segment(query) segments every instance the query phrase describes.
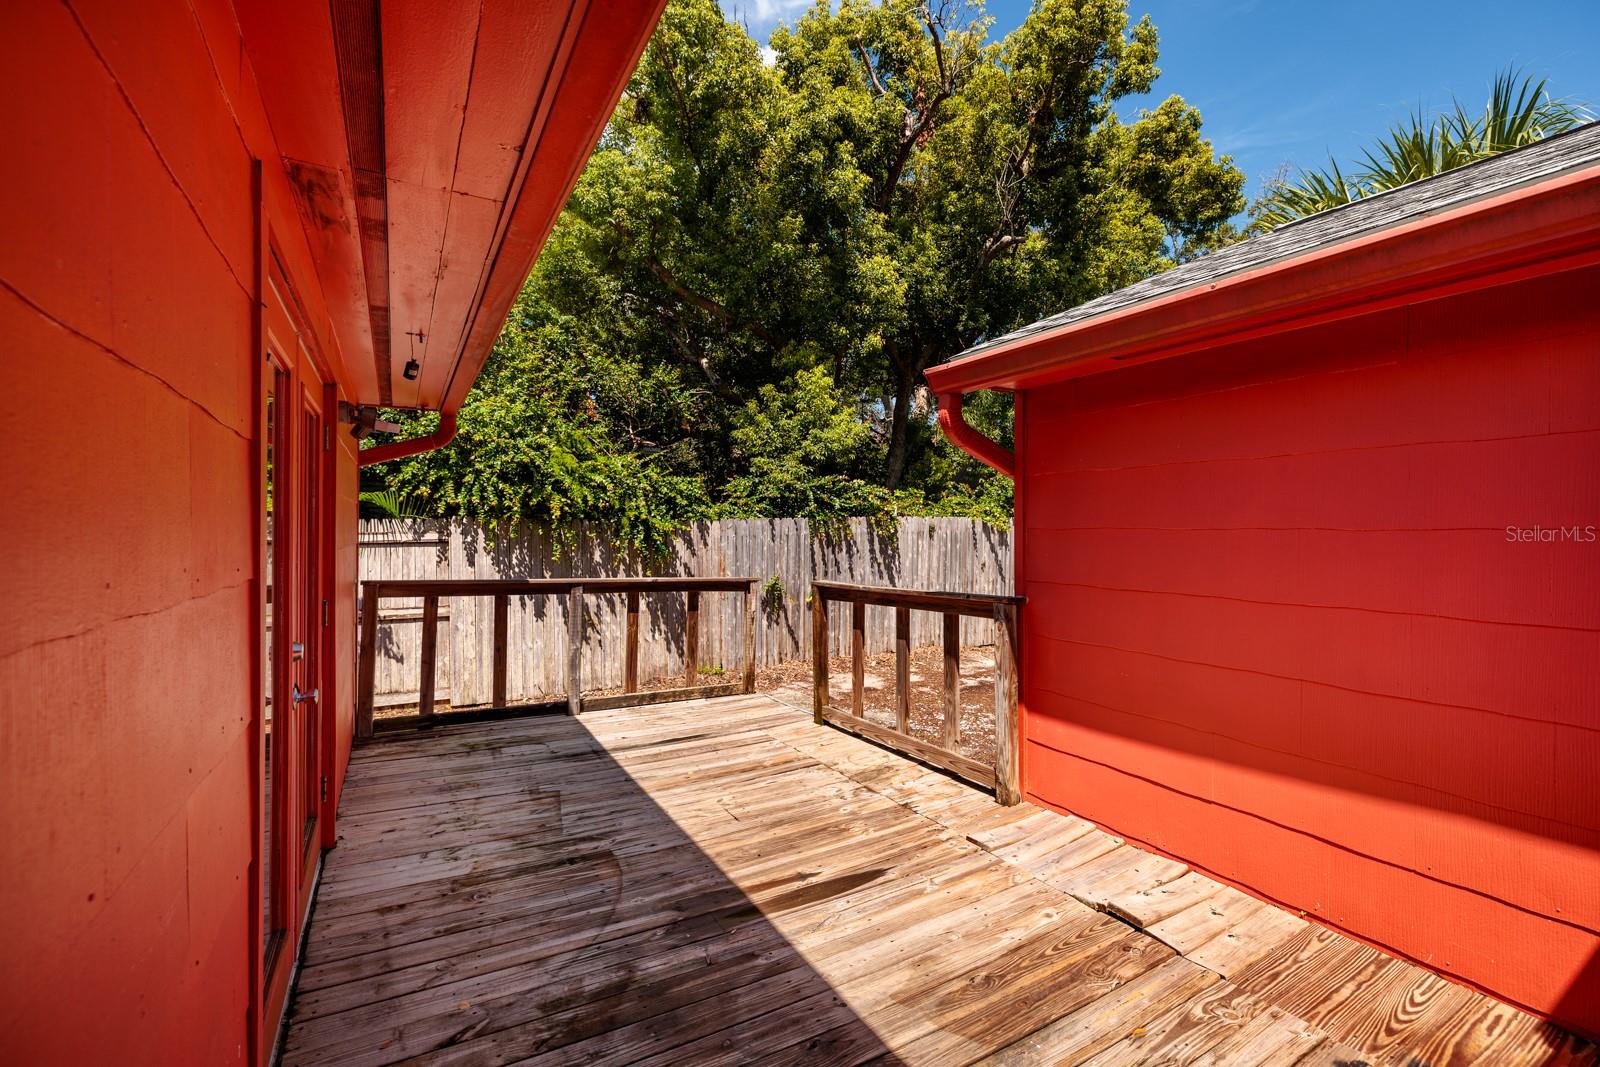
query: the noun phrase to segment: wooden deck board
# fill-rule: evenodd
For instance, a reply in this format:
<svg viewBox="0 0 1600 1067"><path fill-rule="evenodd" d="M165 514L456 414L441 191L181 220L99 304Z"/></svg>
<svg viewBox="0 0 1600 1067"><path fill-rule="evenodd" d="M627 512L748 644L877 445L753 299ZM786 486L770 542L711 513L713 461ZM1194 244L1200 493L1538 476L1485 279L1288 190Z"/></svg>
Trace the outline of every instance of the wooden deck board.
<svg viewBox="0 0 1600 1067"><path fill-rule="evenodd" d="M340 846L328 854L283 1046L284 1064L730 1064L1205 1063L1314 1064L1323 1053L1397 1064L1409 1048L1430 1064L1521 1055L1515 1062L1583 1063L1592 1050L1551 1027L1138 849L1085 822L1023 805L1004 809L970 787L826 726L764 695L446 726L359 747L340 806Z"/></svg>

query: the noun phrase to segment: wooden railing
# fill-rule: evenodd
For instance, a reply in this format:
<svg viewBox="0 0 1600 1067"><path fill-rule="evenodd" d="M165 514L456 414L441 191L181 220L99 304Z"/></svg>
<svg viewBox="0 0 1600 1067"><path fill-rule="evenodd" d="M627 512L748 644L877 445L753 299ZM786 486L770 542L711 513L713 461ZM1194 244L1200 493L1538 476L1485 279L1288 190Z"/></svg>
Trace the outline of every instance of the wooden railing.
<svg viewBox="0 0 1600 1067"><path fill-rule="evenodd" d="M1010 805L1020 802L1018 721L1018 610L1024 601L1023 597L907 590L820 582L813 582L813 705L815 722L831 724L907 754L992 790L1001 804ZM960 619L964 617L992 619L995 629L995 739L992 767L960 752ZM943 715L941 735L937 744L910 735L910 611L932 611L943 615ZM895 656L896 725L892 728L868 720L864 712L865 610L870 604L894 608L896 623ZM848 712L830 706L828 603L851 604L851 706Z"/></svg>
<svg viewBox="0 0 1600 1067"><path fill-rule="evenodd" d="M419 704L418 716L404 725L430 725L435 721L436 662L440 597L494 597L494 630L492 708L506 707L509 603L512 596L566 596L568 604L566 707L568 713L754 692L755 677L756 578L741 577L666 577L662 578L570 578L519 580L383 580L362 582L361 629L356 729L359 737L372 737L379 605L386 598L422 598ZM686 601L685 685L674 689L638 692L639 611L641 594L684 593ZM584 699L581 687L585 595L624 595L627 609L624 694ZM744 600L743 669L740 681L714 685L699 685L699 612L702 593L739 592Z"/></svg>

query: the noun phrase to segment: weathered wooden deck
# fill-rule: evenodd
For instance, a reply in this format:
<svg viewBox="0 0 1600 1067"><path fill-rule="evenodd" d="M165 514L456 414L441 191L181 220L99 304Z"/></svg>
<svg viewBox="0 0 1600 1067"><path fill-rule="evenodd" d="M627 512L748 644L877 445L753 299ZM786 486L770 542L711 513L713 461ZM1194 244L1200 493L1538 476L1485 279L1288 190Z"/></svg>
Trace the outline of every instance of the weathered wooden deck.
<svg viewBox="0 0 1600 1067"><path fill-rule="evenodd" d="M358 748L340 809L340 846L328 856L284 1045L285 1064L485 1063L814 1064L1495 1064L1594 1063L1593 1049L1532 1018L1131 847L1078 820L1024 806L1004 810L973 789L827 727L764 695L458 726L383 740Z"/></svg>

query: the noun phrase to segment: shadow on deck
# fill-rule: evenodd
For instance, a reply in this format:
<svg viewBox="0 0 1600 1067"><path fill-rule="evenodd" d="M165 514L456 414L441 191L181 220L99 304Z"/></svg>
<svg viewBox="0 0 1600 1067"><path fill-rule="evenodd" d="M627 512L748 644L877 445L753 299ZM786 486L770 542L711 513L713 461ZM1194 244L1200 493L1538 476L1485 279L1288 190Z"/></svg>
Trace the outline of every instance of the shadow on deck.
<svg viewBox="0 0 1600 1067"><path fill-rule="evenodd" d="M339 846L328 855L283 1047L285 1064L709 1064L1222 1063L1589 1063L1593 1050L1532 1018L1254 900L1071 818L1028 807L1002 808L977 791L810 720L808 715L764 695L454 726L372 742L356 750L341 807Z"/></svg>

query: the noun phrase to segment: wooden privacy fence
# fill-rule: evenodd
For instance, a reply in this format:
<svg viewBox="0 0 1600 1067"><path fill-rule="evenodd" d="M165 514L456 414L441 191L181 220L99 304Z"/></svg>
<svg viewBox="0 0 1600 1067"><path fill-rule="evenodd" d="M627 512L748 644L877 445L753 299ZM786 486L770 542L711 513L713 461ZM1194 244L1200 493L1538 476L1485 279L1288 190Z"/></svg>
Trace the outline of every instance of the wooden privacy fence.
<svg viewBox="0 0 1600 1067"><path fill-rule="evenodd" d="M1019 803L1018 680L1018 611L1023 597L910 590L814 582L812 604L813 646L813 709L816 723L833 725L901 751L994 791L998 802L1007 805ZM994 765L989 766L960 753L960 677L961 619L992 620L995 655L994 707L995 719ZM910 660L913 611L937 614L941 621L944 671L943 682L943 727L938 745L913 737L910 732ZM894 607L895 632L896 727L879 726L865 717L865 610L868 605ZM850 605L851 705L849 713L831 707L829 684L829 602Z"/></svg>
<svg viewBox="0 0 1600 1067"><path fill-rule="evenodd" d="M507 682L509 659L508 622L512 597L565 597L567 610L566 657L566 709L573 715L586 708L612 708L753 692L755 683L754 647L757 580L743 577L673 577L647 578L500 580L403 580L363 582L359 650L357 736L370 737L373 732L379 608L384 598L422 598L418 716L403 725L429 725L435 717L439 607L441 598L492 598L494 613L492 707L502 708L508 705ZM642 693L638 691L639 618L641 594L684 594L686 635L685 686ZM623 694L583 699L582 665L586 631L585 596L622 596L626 602L627 625ZM741 593L744 606L743 672L739 682L699 686L699 618L702 593Z"/></svg>
<svg viewBox="0 0 1600 1067"><path fill-rule="evenodd" d="M580 524L554 530L532 524L488 529L460 520L364 520L361 525L359 574L365 581L598 579L624 575L701 576L745 575L758 579L755 635L757 668L812 656L807 598L813 581L1002 594L1012 592L1011 531L963 518L906 518L884 531L861 519L821 535L804 519L728 520L692 525L675 538L664 558L645 559L617 550L603 533ZM490 597L443 599L437 606L435 660L438 699L456 706L482 706L493 701L494 604ZM564 602L558 597L512 597L506 624L512 653L506 674L507 698L515 704L559 698L566 690ZM423 607L420 597L385 597L378 620L375 702L380 707L417 705ZM688 641L684 596L645 594L639 604L637 670L640 681L675 676L683 670ZM628 618L622 596L590 598L586 604L583 686L588 691L622 686ZM745 605L737 594L707 593L701 600L697 641L704 671L736 670L743 654ZM871 612L864 637L868 654L890 651L896 638L892 625ZM940 618L916 612L911 622L914 646L936 645L942 638ZM961 637L968 645L989 644L990 625L981 619L964 618ZM849 634L839 617L830 638L834 655L846 654Z"/></svg>

